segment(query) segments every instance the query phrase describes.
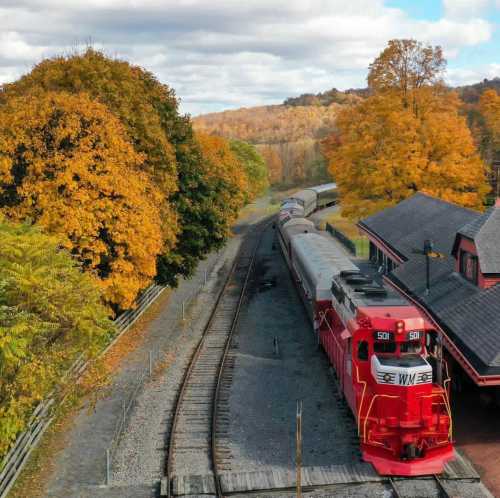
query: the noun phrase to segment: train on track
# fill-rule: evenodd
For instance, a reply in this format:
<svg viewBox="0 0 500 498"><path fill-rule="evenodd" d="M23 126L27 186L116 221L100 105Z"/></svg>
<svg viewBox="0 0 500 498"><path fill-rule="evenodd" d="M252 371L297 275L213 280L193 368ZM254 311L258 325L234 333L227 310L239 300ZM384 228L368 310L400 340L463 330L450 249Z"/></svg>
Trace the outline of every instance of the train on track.
<svg viewBox="0 0 500 498"><path fill-rule="evenodd" d="M419 310L385 283L373 265L349 257L330 235L316 229L314 223L306 218L315 211L337 202L337 189L334 183L302 190L283 201L277 224L277 234L284 257L296 283L316 335L335 371L340 389L356 420L363 461L371 463L380 475L416 476L442 473L445 463L454 458L452 439L452 422L449 398L450 380L442 357L439 336Z"/></svg>

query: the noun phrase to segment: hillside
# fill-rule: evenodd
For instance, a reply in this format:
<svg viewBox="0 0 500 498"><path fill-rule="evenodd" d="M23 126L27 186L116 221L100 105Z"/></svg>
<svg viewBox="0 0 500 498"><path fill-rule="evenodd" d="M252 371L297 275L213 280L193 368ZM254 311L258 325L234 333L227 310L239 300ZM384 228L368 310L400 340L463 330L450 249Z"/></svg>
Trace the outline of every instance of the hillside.
<svg viewBox="0 0 500 498"><path fill-rule="evenodd" d="M203 115L193 118L194 129L210 134L217 134L227 138L244 140L255 145L266 159L270 173L271 183L288 186L330 179L326 171L326 164L320 150L320 141L335 130L336 117L342 106L358 101L367 95L368 89L353 89L342 92L334 88L317 94L303 94L297 97L289 97L280 105L252 107ZM500 77L470 85L455 88L464 103L463 111L469 116L469 122L474 133L478 117L477 104L481 93L490 87L500 93ZM485 153L484 146L480 146L483 155L491 155L491 152Z"/></svg>
<svg viewBox="0 0 500 498"><path fill-rule="evenodd" d="M221 135L227 138L244 140L255 145L266 159L270 172L271 183L293 184L309 180L323 180L327 178L324 160L319 149L319 141L335 129L335 119L341 104L333 103L327 106L309 105L285 105L263 106L208 114L192 119L196 131Z"/></svg>
<svg viewBox="0 0 500 498"><path fill-rule="evenodd" d="M467 104L474 104L478 102L481 94L487 89L495 89L500 95L500 77L496 77L490 80L485 79L481 82L474 84L458 87L454 88L459 94L462 100Z"/></svg>

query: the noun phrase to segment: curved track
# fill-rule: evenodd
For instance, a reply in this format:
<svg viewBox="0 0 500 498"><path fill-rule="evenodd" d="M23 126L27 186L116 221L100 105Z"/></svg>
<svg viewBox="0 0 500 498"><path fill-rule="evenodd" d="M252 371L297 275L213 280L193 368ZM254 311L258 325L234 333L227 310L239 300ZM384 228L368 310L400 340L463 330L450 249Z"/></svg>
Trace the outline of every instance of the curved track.
<svg viewBox="0 0 500 498"><path fill-rule="evenodd" d="M217 445L218 418L223 416L223 410L218 407L220 395L229 374L223 375L232 335L236 324L262 234L269 221L265 220L254 227L246 235L234 264L213 309L208 322L184 376L177 400L170 432L166 470L168 496L172 496L172 477L193 474L203 476L213 476L214 490L217 496L222 497L218 476L220 461L228 456L218 456L226 450Z"/></svg>

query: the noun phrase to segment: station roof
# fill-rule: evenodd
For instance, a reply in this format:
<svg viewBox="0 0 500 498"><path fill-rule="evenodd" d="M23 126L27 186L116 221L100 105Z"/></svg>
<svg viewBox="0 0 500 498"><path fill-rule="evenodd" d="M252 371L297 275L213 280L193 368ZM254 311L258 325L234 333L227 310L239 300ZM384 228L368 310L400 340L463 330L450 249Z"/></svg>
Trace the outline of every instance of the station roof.
<svg viewBox="0 0 500 498"><path fill-rule="evenodd" d="M484 274L500 274L500 200L497 200L496 204L486 212L459 229L458 235L464 236L474 241L479 259L481 270Z"/></svg>
<svg viewBox="0 0 500 498"><path fill-rule="evenodd" d="M445 253L451 253L457 231L466 224L475 220L480 217L480 213L446 202L423 193L416 194L394 206L381 211L360 221L359 226L367 229L378 236L405 260L412 259L415 250L422 250L425 239L432 239L436 250Z"/></svg>
<svg viewBox="0 0 500 498"><path fill-rule="evenodd" d="M486 250L491 247L492 233L500 234L500 206L484 214L461 207L424 194L419 193L404 201L360 221L359 226L379 239L388 247L399 255L404 262L388 275L388 279L415 298L435 319L480 376L500 375L500 284L485 290L477 287L455 272L455 260L451 254L458 234L472 239ZM446 255L445 259L430 259L430 292L426 294L426 258L420 252L426 239L433 240L435 250ZM500 264L500 253L491 250L492 264ZM483 260L479 260L483 273ZM482 227L486 228L481 238ZM496 267L486 266L488 270Z"/></svg>

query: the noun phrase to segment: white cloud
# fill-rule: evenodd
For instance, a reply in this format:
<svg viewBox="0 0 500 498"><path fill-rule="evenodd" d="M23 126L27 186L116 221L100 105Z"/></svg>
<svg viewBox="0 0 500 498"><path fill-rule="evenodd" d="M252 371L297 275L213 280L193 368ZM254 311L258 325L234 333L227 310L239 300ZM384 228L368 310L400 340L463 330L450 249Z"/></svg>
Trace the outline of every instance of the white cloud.
<svg viewBox="0 0 500 498"><path fill-rule="evenodd" d="M484 65L470 69L460 68L449 68L447 76L447 82L453 86L458 86L476 83L486 78L488 79L492 79L496 77L500 77L500 63L493 63L491 64Z"/></svg>
<svg viewBox="0 0 500 498"><path fill-rule="evenodd" d="M245 2L238 0L80 0L1 0L0 15L0 81L8 81L45 56L71 50L77 42L84 43L90 38L109 54L121 56L154 71L162 80L174 87L183 101L183 109L194 113L219 108L280 102L285 97L306 92L322 91L333 86L344 88L364 85L367 66L391 38L413 37L428 43L443 45L447 57L454 58L463 47L481 44L492 37L492 25L479 17L488 0L444 0L446 16L436 21L413 20L403 10L385 7L383 0L310 0L256 0Z"/></svg>
<svg viewBox="0 0 500 498"><path fill-rule="evenodd" d="M493 4L493 0L443 0L443 4L446 17L455 18L464 18L477 17L483 14L486 9Z"/></svg>

